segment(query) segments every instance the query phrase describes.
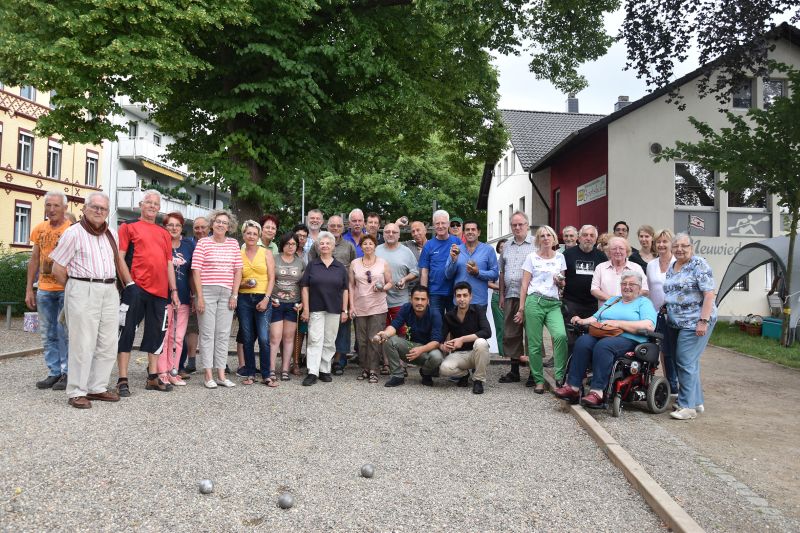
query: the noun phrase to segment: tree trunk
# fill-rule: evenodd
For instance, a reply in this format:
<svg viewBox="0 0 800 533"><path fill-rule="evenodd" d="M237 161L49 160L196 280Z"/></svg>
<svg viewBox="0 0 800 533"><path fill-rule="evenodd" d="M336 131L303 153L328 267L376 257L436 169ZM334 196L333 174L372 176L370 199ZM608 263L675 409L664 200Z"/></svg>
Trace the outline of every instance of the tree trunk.
<svg viewBox="0 0 800 533"><path fill-rule="evenodd" d="M792 271L794 264L794 254L795 242L797 234L798 220L800 216L800 206L792 206L795 208L791 212L791 219L789 235L789 242L788 257L785 276L785 284L786 300L783 304L782 337L781 342L784 347L790 347L792 343L793 337L791 318L792 282ZM800 198L800 191L797 196Z"/></svg>

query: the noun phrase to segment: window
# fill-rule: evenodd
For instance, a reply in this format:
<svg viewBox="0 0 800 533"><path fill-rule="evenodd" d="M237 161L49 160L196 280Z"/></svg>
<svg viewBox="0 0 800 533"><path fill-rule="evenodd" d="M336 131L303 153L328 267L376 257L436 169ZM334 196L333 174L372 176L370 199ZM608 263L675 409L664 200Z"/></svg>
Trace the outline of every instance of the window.
<svg viewBox="0 0 800 533"><path fill-rule="evenodd" d="M515 165L516 155L514 150L512 150L510 154L510 173L512 176L515 172Z"/></svg>
<svg viewBox="0 0 800 533"><path fill-rule="evenodd" d="M495 170L495 174L498 179L498 182L500 182L504 179L503 178L501 171L502 170L501 163L498 163Z"/></svg>
<svg viewBox="0 0 800 533"><path fill-rule="evenodd" d="M136 121L129 121L128 126L128 138L131 139L136 139L138 136L138 122Z"/></svg>
<svg viewBox="0 0 800 533"><path fill-rule="evenodd" d="M495 236L494 233L494 224L493 222L489 222L488 230L489 238L493 238Z"/></svg>
<svg viewBox="0 0 800 533"><path fill-rule="evenodd" d="M523 212L524 214L526 211L525 198L524 196L519 199L519 211Z"/></svg>
<svg viewBox="0 0 800 533"><path fill-rule="evenodd" d="M201 194L197 193L195 195L195 202L193 202L197 205L202 205L201 200Z"/></svg>
<svg viewBox="0 0 800 533"><path fill-rule="evenodd" d="M752 80L749 79L743 83L731 93L732 99L732 107L738 109L750 109L753 105L753 99Z"/></svg>
<svg viewBox="0 0 800 533"><path fill-rule="evenodd" d="M4 84L1 80L0 83L0 90L4 90Z"/></svg>
<svg viewBox="0 0 800 533"><path fill-rule="evenodd" d="M87 151L86 159L85 180L86 185L96 187L97 185L98 163L98 156L97 152L91 151Z"/></svg>
<svg viewBox="0 0 800 533"><path fill-rule="evenodd" d="M553 196L553 228L556 228L556 232L560 230L557 228L561 228L560 209L560 187L554 191Z"/></svg>
<svg viewBox="0 0 800 533"><path fill-rule="evenodd" d="M767 205L767 193L765 187L761 186L762 187L750 188L746 188L735 191L728 191L728 207L757 208L766 209Z"/></svg>
<svg viewBox="0 0 800 533"><path fill-rule="evenodd" d="M62 149L61 144L56 141L49 140L48 145L47 168L47 177L56 179L60 179L61 164L62 156Z"/></svg>
<svg viewBox="0 0 800 533"><path fill-rule="evenodd" d="M153 142L155 145L160 147L161 145L161 134L156 132L154 132L153 135Z"/></svg>
<svg viewBox="0 0 800 533"><path fill-rule="evenodd" d="M749 275L745 275L744 277L740 278L734 286L733 286L732 290L737 291L749 291Z"/></svg>
<svg viewBox="0 0 800 533"><path fill-rule="evenodd" d="M514 204L509 204L508 207L508 216L510 217L514 210L513 205ZM509 231L511 231L510 225L510 221L509 224Z"/></svg>
<svg viewBox="0 0 800 533"><path fill-rule="evenodd" d="M22 244L26 245L30 244L31 212L31 203L18 200L15 203L14 231L13 242L16 244Z"/></svg>
<svg viewBox="0 0 800 533"><path fill-rule="evenodd" d="M34 137L28 132L24 132L20 129L18 144L18 148L17 169L26 172L32 172L33 153L34 145Z"/></svg>
<svg viewBox="0 0 800 533"><path fill-rule="evenodd" d="M768 109L777 98L783 97L787 96L786 91L786 85L785 80L773 80L765 78L763 84L763 108Z"/></svg>
<svg viewBox="0 0 800 533"><path fill-rule="evenodd" d="M505 179L509 176L509 169L508 158L507 155L504 159L503 168L503 173Z"/></svg>
<svg viewBox="0 0 800 533"><path fill-rule="evenodd" d="M20 87L20 97L33 101L35 101L36 95L36 89L29 85L25 85Z"/></svg>
<svg viewBox="0 0 800 533"><path fill-rule="evenodd" d="M714 173L697 164L685 162L675 162L675 206L698 206L711 207L715 206L715 191L716 193Z"/></svg>
<svg viewBox="0 0 800 533"><path fill-rule="evenodd" d="M501 209L498 213L498 236L504 235L503 234L503 212Z"/></svg>

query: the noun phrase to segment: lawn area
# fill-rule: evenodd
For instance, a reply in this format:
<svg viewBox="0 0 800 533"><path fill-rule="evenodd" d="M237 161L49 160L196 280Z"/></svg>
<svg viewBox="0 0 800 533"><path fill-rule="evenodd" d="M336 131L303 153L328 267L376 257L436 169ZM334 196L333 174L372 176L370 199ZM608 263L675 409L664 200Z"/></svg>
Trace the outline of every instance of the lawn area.
<svg viewBox="0 0 800 533"><path fill-rule="evenodd" d="M714 345L727 348L759 358L795 368L800 368L800 344L796 343L790 348L783 348L777 340L768 338L751 336L744 332L740 331L736 325L725 322L719 322L714 329L710 341Z"/></svg>

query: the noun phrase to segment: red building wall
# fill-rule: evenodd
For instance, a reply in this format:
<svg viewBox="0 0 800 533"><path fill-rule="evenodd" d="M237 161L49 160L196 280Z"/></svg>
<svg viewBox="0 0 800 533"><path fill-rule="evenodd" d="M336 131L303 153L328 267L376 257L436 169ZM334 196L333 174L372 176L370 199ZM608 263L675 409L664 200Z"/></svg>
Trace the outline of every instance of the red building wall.
<svg viewBox="0 0 800 533"><path fill-rule="evenodd" d="M608 174L608 147L607 128L602 128L566 152L553 163L550 169L551 184L550 197L552 207L550 224L559 232L564 226L571 225L579 229L582 225L589 224L596 225L601 233L607 231L608 209L607 195L578 207L577 202L577 187L601 176ZM560 205L556 206L556 190L559 191ZM556 219L560 214L560 220Z"/></svg>

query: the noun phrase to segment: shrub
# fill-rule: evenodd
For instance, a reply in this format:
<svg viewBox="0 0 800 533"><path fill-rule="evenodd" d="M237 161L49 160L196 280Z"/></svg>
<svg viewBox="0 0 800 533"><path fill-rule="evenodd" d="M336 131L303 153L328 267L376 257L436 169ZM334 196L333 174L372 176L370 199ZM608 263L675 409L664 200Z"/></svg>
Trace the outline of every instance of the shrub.
<svg viewBox="0 0 800 533"><path fill-rule="evenodd" d="M24 305L26 284L27 268L28 262L30 258L30 253L12 253L6 250L0 249L0 301L7 301L20 302L15 308L16 313L20 313L24 312ZM4 316L5 308L2 309Z"/></svg>

